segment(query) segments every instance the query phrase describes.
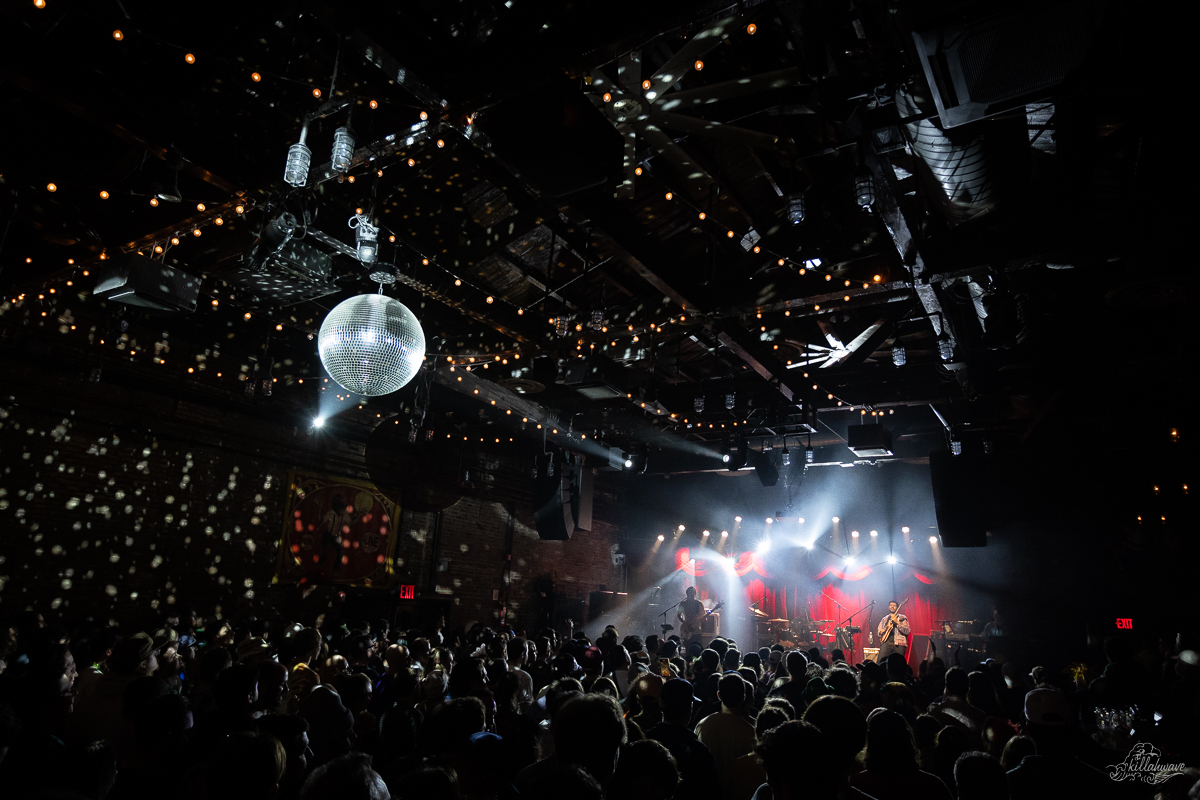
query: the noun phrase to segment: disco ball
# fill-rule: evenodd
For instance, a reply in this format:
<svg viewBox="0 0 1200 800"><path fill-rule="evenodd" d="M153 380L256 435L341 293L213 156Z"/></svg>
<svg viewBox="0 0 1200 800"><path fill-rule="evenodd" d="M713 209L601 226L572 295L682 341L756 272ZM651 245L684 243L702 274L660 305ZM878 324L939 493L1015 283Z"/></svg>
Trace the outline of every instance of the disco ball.
<svg viewBox="0 0 1200 800"><path fill-rule="evenodd" d="M380 294L366 294L347 299L333 308L322 323L318 337L318 351L322 363L332 379L351 393L367 396L385 395L398 390L411 381L421 367L425 352L425 338L419 322L413 313L399 301Z"/></svg>

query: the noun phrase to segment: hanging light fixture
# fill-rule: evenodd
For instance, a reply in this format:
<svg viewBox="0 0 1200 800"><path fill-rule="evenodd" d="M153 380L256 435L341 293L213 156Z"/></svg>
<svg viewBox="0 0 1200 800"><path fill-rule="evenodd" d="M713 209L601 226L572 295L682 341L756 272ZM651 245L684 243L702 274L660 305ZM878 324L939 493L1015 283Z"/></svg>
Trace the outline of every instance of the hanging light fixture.
<svg viewBox="0 0 1200 800"><path fill-rule="evenodd" d="M357 257L363 264L370 264L375 262L378 252L378 236L379 228L371 223L369 217L365 214L359 213L349 219L348 226L356 231Z"/></svg>
<svg viewBox="0 0 1200 800"><path fill-rule="evenodd" d="M727 410L731 410L735 407L736 401L736 393L727 393L725 396L725 407Z"/></svg>
<svg viewBox="0 0 1200 800"><path fill-rule="evenodd" d="M858 206L864 210L868 210L875 204L876 198L874 177L870 173L863 170L856 174L855 179L855 186L856 202Z"/></svg>
<svg viewBox="0 0 1200 800"><path fill-rule="evenodd" d="M696 413L703 413L705 406L705 396L698 396L694 398L694 409Z"/></svg>
<svg viewBox="0 0 1200 800"><path fill-rule="evenodd" d="M367 294L349 298L333 308L322 323L318 336L318 352L322 363L332 379L349 392L366 396L378 396L395 392L410 382L418 373L425 355L425 336L415 315L399 301L381 294Z"/></svg>
<svg viewBox="0 0 1200 800"><path fill-rule="evenodd" d="M299 141L289 147L284 177L285 182L295 187L302 187L306 185L311 159L311 152L306 145L306 141L308 130L307 120L301 130Z"/></svg>
<svg viewBox="0 0 1200 800"><path fill-rule="evenodd" d="M894 344L892 351L893 364L898 367L906 365L906 350L904 346L899 344Z"/></svg>
<svg viewBox="0 0 1200 800"><path fill-rule="evenodd" d="M790 224L797 225L805 221L806 217L806 203L804 193L797 193L788 196L787 201L787 213Z"/></svg>

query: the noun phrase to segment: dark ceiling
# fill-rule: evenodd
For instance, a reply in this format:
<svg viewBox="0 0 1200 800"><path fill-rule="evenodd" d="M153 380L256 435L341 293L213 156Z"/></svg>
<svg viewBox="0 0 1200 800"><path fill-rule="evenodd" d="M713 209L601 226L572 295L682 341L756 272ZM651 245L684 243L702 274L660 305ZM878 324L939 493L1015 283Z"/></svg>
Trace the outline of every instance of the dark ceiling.
<svg viewBox="0 0 1200 800"><path fill-rule="evenodd" d="M774 449L791 433L819 448L843 443L849 424L885 416L897 456L917 460L949 438L987 449L1025 444L1040 426L1102 426L1122 409L1186 403L1195 359L1185 339L1197 295L1185 248L1192 184L1177 164L1192 142L1169 80L1173 34L1129 7L1091 3L877 2L393 2L166 5L145 0L32 0L0 10L7 143L0 156L0 319L7 354L104 380L134 382L267 415L311 416L321 372L312 335L340 299L375 290L346 221L360 210L381 225L380 264L398 278L387 290L415 311L427 335L431 375L361 411L426 430L534 427L500 411L518 408L562 429L560 444L674 454L651 471L719 468L704 452L735 432ZM134 251L204 279L197 311L159 316L90 295L93 278ZM309 282L280 274L305 300L246 282L266 225L289 212L310 248L333 261L330 280ZM313 163L306 187L283 183L284 161L307 116ZM349 117L359 145L345 181L328 170L333 133ZM850 461L844 448L830 448L817 462ZM477 395L451 369L473 369ZM177 183L181 201L153 200Z"/></svg>

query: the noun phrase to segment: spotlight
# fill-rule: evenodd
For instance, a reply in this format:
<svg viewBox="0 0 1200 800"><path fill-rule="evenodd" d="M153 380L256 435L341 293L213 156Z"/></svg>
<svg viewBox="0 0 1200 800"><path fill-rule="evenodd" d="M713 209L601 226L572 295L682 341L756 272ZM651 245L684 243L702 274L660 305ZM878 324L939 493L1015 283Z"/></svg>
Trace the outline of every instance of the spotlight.
<svg viewBox="0 0 1200 800"><path fill-rule="evenodd" d="M710 536L710 531L706 530L704 530L702 534L703 537L707 537Z"/></svg>
<svg viewBox="0 0 1200 800"><path fill-rule="evenodd" d="M678 525L677 530L681 533L685 531L685 527L683 524L679 524L681 525Z"/></svg>
<svg viewBox="0 0 1200 800"><path fill-rule="evenodd" d="M665 541L665 537L662 533L657 536L657 541L661 542Z"/></svg>
<svg viewBox="0 0 1200 800"><path fill-rule="evenodd" d="M936 545L938 541L938 540L937 536L930 536L929 539L930 544L932 544Z"/></svg>
<svg viewBox="0 0 1200 800"><path fill-rule="evenodd" d="M811 550L814 546L814 542L807 542L809 543L804 543L803 546L807 549Z"/></svg>
<svg viewBox="0 0 1200 800"><path fill-rule="evenodd" d="M731 557L727 557L723 559L723 565L727 572L734 572L736 567L736 561Z"/></svg>
<svg viewBox="0 0 1200 800"><path fill-rule="evenodd" d="M887 563L892 564L894 564L893 565L897 563L897 558L893 555L888 555L887 558Z"/></svg>
<svg viewBox="0 0 1200 800"><path fill-rule="evenodd" d="M727 469L732 471L740 470L746 466L749 456L749 450L745 438L741 436L736 436L725 440L722 457Z"/></svg>
<svg viewBox="0 0 1200 800"><path fill-rule="evenodd" d="M853 538L858 538L860 533L856 530L855 530L851 532L852 539Z"/></svg>
<svg viewBox="0 0 1200 800"><path fill-rule="evenodd" d="M742 518L739 514L739 516L735 516L735 522L739 522L739 524L742 520Z"/></svg>
<svg viewBox="0 0 1200 800"><path fill-rule="evenodd" d="M626 468L630 468L634 465L632 459L626 458L624 462L625 469Z"/></svg>
<svg viewBox="0 0 1200 800"><path fill-rule="evenodd" d="M355 144L354 132L347 126L336 128L331 157L331 165L336 172L343 173L348 172L353 159Z"/></svg>
<svg viewBox="0 0 1200 800"><path fill-rule="evenodd" d="M878 535L878 531L876 530L871 530L870 532L870 536L873 537L877 537Z"/></svg>
<svg viewBox="0 0 1200 800"><path fill-rule="evenodd" d="M847 555L844 560L845 566L852 566L855 562L854 556Z"/></svg>
<svg viewBox="0 0 1200 800"><path fill-rule="evenodd" d="M763 539L756 550L756 552L760 554L765 553L770 551L771 547L771 543L769 539Z"/></svg>
<svg viewBox="0 0 1200 800"><path fill-rule="evenodd" d="M769 524L773 524L774 520L772 517L768 517L764 520L769 526Z"/></svg>
<svg viewBox="0 0 1200 800"><path fill-rule="evenodd" d="M897 344L893 346L892 357L894 365L898 367L906 365L906 349L901 345Z"/></svg>
<svg viewBox="0 0 1200 800"><path fill-rule="evenodd" d="M313 427L318 428L322 427L325 423L326 419L324 416L318 416L313 419Z"/></svg>
<svg viewBox="0 0 1200 800"><path fill-rule="evenodd" d="M832 522L836 524L841 520L838 516L834 516L833 518L832 516Z"/></svg>
<svg viewBox="0 0 1200 800"><path fill-rule="evenodd" d="M363 214L357 214L349 219L348 226L356 231L357 256L361 262L368 264L375 263L378 251L378 244L377 244L379 228L371 223L368 217Z"/></svg>
<svg viewBox="0 0 1200 800"><path fill-rule="evenodd" d="M722 538L727 538L729 534L727 530L723 530L721 533Z"/></svg>
<svg viewBox="0 0 1200 800"><path fill-rule="evenodd" d="M726 453L722 455L722 461L726 463L730 462L731 458L730 454Z"/></svg>

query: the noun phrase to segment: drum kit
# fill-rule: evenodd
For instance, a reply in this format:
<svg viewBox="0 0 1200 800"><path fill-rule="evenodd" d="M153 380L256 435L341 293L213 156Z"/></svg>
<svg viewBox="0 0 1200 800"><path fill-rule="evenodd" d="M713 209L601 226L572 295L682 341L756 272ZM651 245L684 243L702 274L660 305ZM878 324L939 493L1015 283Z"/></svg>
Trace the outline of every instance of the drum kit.
<svg viewBox="0 0 1200 800"><path fill-rule="evenodd" d="M800 649L806 651L816 647L824 654L831 650L835 641L840 643L842 630L827 633L819 629L823 626L832 624L835 620L827 620L799 618L792 620L780 618L774 619L754 606L750 608L757 624L760 644L767 646L778 644L787 649ZM853 632L858 632L859 628L853 628Z"/></svg>

